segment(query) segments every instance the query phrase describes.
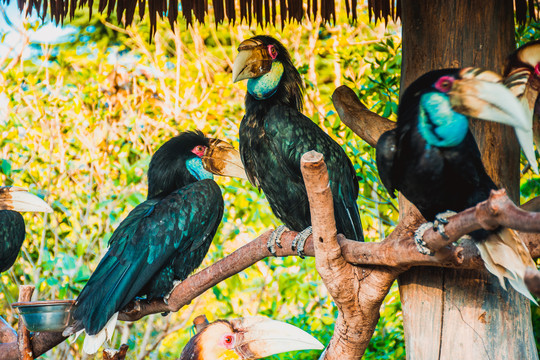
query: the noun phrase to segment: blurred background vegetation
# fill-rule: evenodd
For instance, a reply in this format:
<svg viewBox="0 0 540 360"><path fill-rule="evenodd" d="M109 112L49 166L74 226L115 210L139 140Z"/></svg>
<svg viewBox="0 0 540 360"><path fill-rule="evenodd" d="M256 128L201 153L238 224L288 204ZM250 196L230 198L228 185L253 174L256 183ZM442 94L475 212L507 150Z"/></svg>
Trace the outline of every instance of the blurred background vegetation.
<svg viewBox="0 0 540 360"><path fill-rule="evenodd" d="M231 84L231 68L238 44L251 35L265 33L276 36L289 50L306 83L306 114L342 145L361 176L359 205L367 241L378 241L390 232L397 222L397 202L390 198L379 181L375 165L374 150L342 124L334 110L330 97L335 87L345 84L355 89L366 105L381 115L395 120L398 101L401 58L400 25L369 24L366 4L361 4L358 24L349 24L344 11L338 12L338 25L322 23L316 19L274 28L261 29L243 24L197 24L188 28L181 18L172 30L167 22L160 21L154 41L149 42L149 22L145 20L125 30L113 16L108 19L94 11L90 21L87 10L78 12L65 28L71 33L50 41L36 40L34 35L48 25L31 17L19 23L13 21L13 11L0 10L0 36L3 43L15 32L21 39L16 45L0 48L0 184L22 186L43 197L55 210L53 214L25 214L27 236L20 257L12 269L0 275L0 315L15 327L18 320L8 304L16 301L18 284L36 284L35 300L75 298L107 249L106 245L115 228L134 206L146 198L146 171L151 155L165 141L182 130L196 129L238 145L238 127L244 112L245 83ZM177 313L163 317L157 314L133 323L119 323L111 347L129 344L129 359L171 359L177 357L192 334L192 318L205 313L210 320L260 314L301 326L325 344L330 340L337 311L315 269L314 258L266 259L208 291ZM246 181L218 178L227 205L223 221L202 267L207 266L245 244L267 229L280 224L271 212L265 197ZM383 304L379 324L364 359L405 359L401 306L395 284ZM87 359L80 351L82 340L64 342L42 357L50 359ZM540 180L529 171L522 178L522 200L540 194ZM517 41L535 38L538 23L516 28ZM300 352L272 357L276 359L314 359L317 352ZM538 308L533 308L535 327L540 327Z"/></svg>

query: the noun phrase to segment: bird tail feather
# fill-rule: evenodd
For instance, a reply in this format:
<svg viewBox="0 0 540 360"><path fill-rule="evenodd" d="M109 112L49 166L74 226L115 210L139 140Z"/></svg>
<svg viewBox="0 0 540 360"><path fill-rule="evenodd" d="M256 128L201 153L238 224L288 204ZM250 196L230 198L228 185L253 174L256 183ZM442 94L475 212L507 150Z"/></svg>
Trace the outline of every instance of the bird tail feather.
<svg viewBox="0 0 540 360"><path fill-rule="evenodd" d="M110 341L112 338L116 324L118 316L118 312L116 312L109 320L103 329L96 334L92 335L86 334L86 336L83 345L83 352L88 354L92 354L96 353L105 341Z"/></svg>
<svg viewBox="0 0 540 360"><path fill-rule="evenodd" d="M487 270L496 276L499 280L502 287L506 290L505 279L507 279L512 287L517 291L528 298L536 304L538 304L527 288L524 281L525 270L529 267L536 269L536 265L523 241L516 232L511 229L504 228L493 233L484 241L476 243Z"/></svg>

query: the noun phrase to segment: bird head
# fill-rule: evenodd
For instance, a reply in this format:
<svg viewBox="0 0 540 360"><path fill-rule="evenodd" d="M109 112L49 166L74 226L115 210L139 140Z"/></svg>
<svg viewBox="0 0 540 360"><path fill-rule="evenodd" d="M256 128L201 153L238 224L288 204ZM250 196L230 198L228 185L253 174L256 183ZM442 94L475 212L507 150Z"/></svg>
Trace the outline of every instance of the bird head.
<svg viewBox="0 0 540 360"><path fill-rule="evenodd" d="M466 136L468 129L468 120L466 116L506 124L525 131L530 125L517 98L501 83L502 78L493 72L475 68L465 68L463 69L447 69L432 71L421 76L406 89L402 97L399 111L398 118L407 118L412 115L418 118L418 130L429 145L440 147L451 147L460 144Z"/></svg>
<svg viewBox="0 0 540 360"><path fill-rule="evenodd" d="M540 39L526 44L519 48L507 58L504 74L504 83L521 102L527 116L533 124L533 133L537 148L540 149L540 113Z"/></svg>
<svg viewBox="0 0 540 360"><path fill-rule="evenodd" d="M231 145L224 141L205 137L203 133L199 131L185 132L169 140L156 151L151 160L148 172L148 197L163 196L196 181L213 178L213 174L224 176L247 178L244 171L239 152Z"/></svg>
<svg viewBox="0 0 540 360"><path fill-rule="evenodd" d="M505 68L503 75L504 79L504 83L512 92L516 97L520 98L528 116L532 118L533 114L540 114L540 103L538 95L540 91L540 39L526 44L519 48L507 58Z"/></svg>
<svg viewBox="0 0 540 360"><path fill-rule="evenodd" d="M249 94L258 100L264 100L273 97L281 98L282 101L301 110L302 106L302 98L303 84L299 73L293 64L290 55L284 46L277 40L272 37L264 35L259 35L242 42L238 48L239 53L235 59L233 66L233 82L248 79L247 89Z"/></svg>
<svg viewBox="0 0 540 360"><path fill-rule="evenodd" d="M219 320L208 325L190 340L184 349L179 360L245 360L258 359L284 352L311 349L323 349L324 347L319 341L304 331L292 325L263 317L247 317L228 321L224 320Z"/></svg>
<svg viewBox="0 0 540 360"><path fill-rule="evenodd" d="M4 187L0 187L0 210L8 210L20 212L40 212L51 213L54 211L47 203L37 196L30 193L24 189L19 187L10 187L6 186Z"/></svg>

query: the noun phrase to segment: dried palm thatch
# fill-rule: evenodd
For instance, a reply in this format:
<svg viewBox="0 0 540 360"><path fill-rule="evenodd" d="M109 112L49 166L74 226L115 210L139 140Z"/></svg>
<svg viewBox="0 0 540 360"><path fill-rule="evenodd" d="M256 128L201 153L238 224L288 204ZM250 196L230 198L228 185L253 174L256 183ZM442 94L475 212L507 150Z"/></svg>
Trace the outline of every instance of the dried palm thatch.
<svg viewBox="0 0 540 360"><path fill-rule="evenodd" d="M336 7L335 0L279 0L279 8L277 0L212 0L211 4L216 25L226 20L233 23L237 21L237 9L239 9L239 20L250 24L254 21L263 27L270 23L275 25L279 15L279 20L283 26L285 22L294 20L301 22L305 17L314 18L320 14L324 22L335 21L336 17ZM157 17L167 17L171 25L176 21L180 11L184 17L188 25L192 23L194 18L202 24L205 20L205 15L209 13L209 0L148 0L148 4L152 33L155 31ZM28 11L36 10L43 19L49 13L58 24L68 16L73 17L77 7L89 6L91 13L94 0L16 0L21 11L28 5ZM137 7L141 18L145 16L146 0L99 0L99 12L107 11L108 16L116 9L117 18L122 20L126 26L132 23ZM391 19L395 20L400 17L401 0L368 0L369 19L387 21ZM534 6L539 0L514 0L517 22L525 23L528 11L532 18L536 18ZM343 0L349 19L354 22L357 20L357 0ZM0 0L4 3L9 4L11 0Z"/></svg>

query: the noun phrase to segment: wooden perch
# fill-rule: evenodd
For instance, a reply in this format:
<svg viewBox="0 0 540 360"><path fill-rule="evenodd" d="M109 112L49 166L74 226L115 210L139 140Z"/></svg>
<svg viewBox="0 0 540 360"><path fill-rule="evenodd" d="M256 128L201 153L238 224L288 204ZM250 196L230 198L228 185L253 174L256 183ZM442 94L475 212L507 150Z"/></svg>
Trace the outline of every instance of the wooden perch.
<svg viewBox="0 0 540 360"><path fill-rule="evenodd" d="M34 359L32 351L30 332L27 329L21 317L18 324L18 339L17 339L19 354L18 353L19 360L30 360ZM19 288L18 302L29 302L36 287L32 285L21 285Z"/></svg>
<svg viewBox="0 0 540 360"><path fill-rule="evenodd" d="M102 354L103 356L103 360L125 360L127 352L129 348L130 347L126 344L122 344L120 348L121 349L105 349Z"/></svg>
<svg viewBox="0 0 540 360"><path fill-rule="evenodd" d="M342 249L337 240L337 235L332 196L327 169L322 154L312 151L303 155L301 162L301 168L309 200L313 230L313 235L317 270L339 310L338 316L334 328L334 333L321 359L328 360L337 360L358 359L362 357L370 341L380 316L379 309L394 280L400 272L399 268L382 267L372 268L354 266L347 262L342 253Z"/></svg>
<svg viewBox="0 0 540 360"><path fill-rule="evenodd" d="M396 123L380 116L368 109L365 105L361 103L355 92L347 86L343 85L336 89L332 95L332 100L342 122L346 125L371 146L375 147L380 135L385 132L394 128Z"/></svg>
<svg viewBox="0 0 540 360"><path fill-rule="evenodd" d="M0 319L0 343L8 343L12 342L17 341L17 333L1 316Z"/></svg>

